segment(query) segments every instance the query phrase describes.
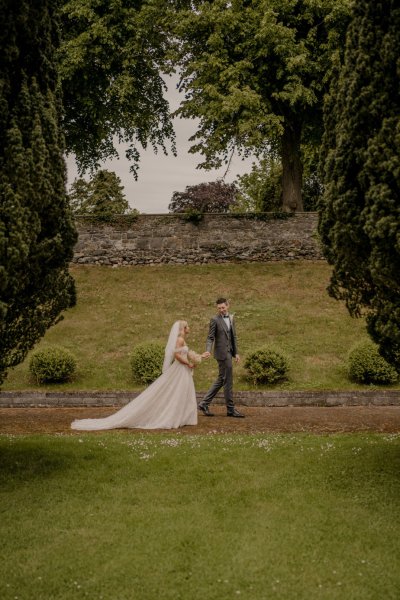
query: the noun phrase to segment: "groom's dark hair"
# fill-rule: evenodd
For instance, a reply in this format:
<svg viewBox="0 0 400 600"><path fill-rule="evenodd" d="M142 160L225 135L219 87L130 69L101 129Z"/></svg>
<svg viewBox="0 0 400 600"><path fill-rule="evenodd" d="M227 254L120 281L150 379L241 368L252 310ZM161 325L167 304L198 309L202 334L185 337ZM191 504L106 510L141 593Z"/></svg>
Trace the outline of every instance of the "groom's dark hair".
<svg viewBox="0 0 400 600"><path fill-rule="evenodd" d="M217 305L224 303L227 304L228 302L226 298L221 297L217 299L216 302Z"/></svg>

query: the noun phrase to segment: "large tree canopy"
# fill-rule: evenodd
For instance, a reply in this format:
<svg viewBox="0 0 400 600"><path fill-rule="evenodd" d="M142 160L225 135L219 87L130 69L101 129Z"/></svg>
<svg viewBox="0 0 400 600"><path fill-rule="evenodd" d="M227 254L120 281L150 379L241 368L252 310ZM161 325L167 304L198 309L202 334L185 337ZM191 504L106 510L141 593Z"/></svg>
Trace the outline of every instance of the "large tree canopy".
<svg viewBox="0 0 400 600"><path fill-rule="evenodd" d="M320 232L328 260L334 267L330 288L331 295L345 301L351 315L366 314L368 331L381 348L381 352L394 363L400 364L400 93L400 8L395 0L383 3L372 0L360 0L355 4L354 17L348 32L344 62L326 105L326 131L323 152L326 193L321 207Z"/></svg>
<svg viewBox="0 0 400 600"><path fill-rule="evenodd" d="M180 43L178 53L182 74L181 88L185 91L185 99L178 113L185 117L200 119L199 129L193 138L192 152L200 152L204 157L203 167L220 166L233 150L262 155L272 149L281 156L283 167L283 205L286 210L302 210L301 186L302 172L300 143L318 143L322 134L322 101L331 69L332 57L342 45L350 11L350 0L248 0L216 1L194 0L177 21L176 35Z"/></svg>
<svg viewBox="0 0 400 600"><path fill-rule="evenodd" d="M33 2L18 0L0 0L0 12L2 19L0 38L1 65L0 70L0 385L9 367L19 363L33 345L58 318L61 311L72 304L75 296L73 282L67 270L76 236L66 196L65 185L64 145L58 119L62 109L55 56L58 34L56 14L57 0L37 0Z"/></svg>
<svg viewBox="0 0 400 600"><path fill-rule="evenodd" d="M115 142L124 142L127 146L126 156L131 162L131 170L136 177L141 148L146 148L149 143L156 152L160 148L166 152L165 140L170 140L174 151L174 136L168 103L164 97L165 85L160 72L168 70L167 59L169 33L165 23L165 14L170 2L163 0L64 0L62 8L62 28L63 42L60 54L60 71L63 87L65 116L63 123L68 151L75 153L80 170L96 169L102 160L118 156Z"/></svg>

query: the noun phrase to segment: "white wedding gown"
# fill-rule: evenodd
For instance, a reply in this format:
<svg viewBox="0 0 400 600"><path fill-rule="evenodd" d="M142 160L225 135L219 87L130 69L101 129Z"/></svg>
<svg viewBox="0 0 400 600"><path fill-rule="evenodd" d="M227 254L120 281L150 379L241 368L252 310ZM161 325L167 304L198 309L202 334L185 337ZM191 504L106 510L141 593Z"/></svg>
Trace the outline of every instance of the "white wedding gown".
<svg viewBox="0 0 400 600"><path fill-rule="evenodd" d="M120 428L161 429L177 428L186 425L197 425L197 408L196 397L193 379L193 370L176 360L175 360L167 370L137 397L128 404L112 415L104 418L75 420L71 425L72 429L89 431L94 430L104 430ZM188 347L184 346L174 351L179 352L187 359Z"/></svg>

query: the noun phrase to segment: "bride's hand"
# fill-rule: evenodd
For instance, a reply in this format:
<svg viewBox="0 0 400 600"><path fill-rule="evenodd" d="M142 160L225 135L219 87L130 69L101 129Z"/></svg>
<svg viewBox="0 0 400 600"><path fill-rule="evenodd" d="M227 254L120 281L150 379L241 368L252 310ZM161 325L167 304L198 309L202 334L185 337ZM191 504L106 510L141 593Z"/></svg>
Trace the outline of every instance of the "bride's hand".
<svg viewBox="0 0 400 600"><path fill-rule="evenodd" d="M203 353L202 352L201 357L206 359L210 357L210 352L207 351Z"/></svg>

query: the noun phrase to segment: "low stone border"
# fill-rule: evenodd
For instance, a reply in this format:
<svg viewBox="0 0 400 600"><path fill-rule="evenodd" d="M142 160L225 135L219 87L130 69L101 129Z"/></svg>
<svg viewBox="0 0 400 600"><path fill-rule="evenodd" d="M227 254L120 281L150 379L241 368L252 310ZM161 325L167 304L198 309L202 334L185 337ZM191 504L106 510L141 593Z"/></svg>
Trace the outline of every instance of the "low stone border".
<svg viewBox="0 0 400 600"><path fill-rule="evenodd" d="M400 390L370 390L366 391L354 390L342 391L235 391L235 403L244 406L267 407L302 406L360 406L373 405L377 406L400 405ZM101 392L97 391L55 392L32 392L2 391L0 395L0 408L54 407L117 407L125 405L139 394L139 392L119 391ZM219 395L214 401L218 404L224 404L223 397ZM204 392L197 392L198 402L203 397Z"/></svg>

